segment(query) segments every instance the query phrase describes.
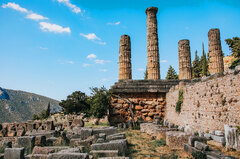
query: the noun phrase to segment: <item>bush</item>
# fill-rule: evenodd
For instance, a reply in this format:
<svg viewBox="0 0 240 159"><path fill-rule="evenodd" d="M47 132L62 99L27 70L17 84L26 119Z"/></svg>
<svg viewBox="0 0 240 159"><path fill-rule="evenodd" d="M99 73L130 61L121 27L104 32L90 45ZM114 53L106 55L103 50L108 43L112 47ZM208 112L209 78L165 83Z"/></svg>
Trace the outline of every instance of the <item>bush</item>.
<svg viewBox="0 0 240 159"><path fill-rule="evenodd" d="M159 147L161 146L165 146L166 145L166 141L162 139L158 140L155 140L154 142L154 146Z"/></svg>
<svg viewBox="0 0 240 159"><path fill-rule="evenodd" d="M35 114L33 116L33 120L40 120L47 119L50 115L50 103L48 103L48 105L47 110L43 110L39 115Z"/></svg>
<svg viewBox="0 0 240 159"><path fill-rule="evenodd" d="M183 101L183 90L181 89L179 89L178 100L176 104L176 112L180 113L181 112L181 108Z"/></svg>
<svg viewBox="0 0 240 159"><path fill-rule="evenodd" d="M232 69L235 69L236 66L240 65L240 58L236 60L231 64L232 65L228 68Z"/></svg>

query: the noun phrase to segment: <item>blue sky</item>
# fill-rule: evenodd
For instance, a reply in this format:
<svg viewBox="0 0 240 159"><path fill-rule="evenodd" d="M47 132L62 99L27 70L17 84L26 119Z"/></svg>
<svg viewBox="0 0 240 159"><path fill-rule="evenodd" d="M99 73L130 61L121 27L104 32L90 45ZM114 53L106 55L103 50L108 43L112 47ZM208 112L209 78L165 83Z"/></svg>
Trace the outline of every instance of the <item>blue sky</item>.
<svg viewBox="0 0 240 159"><path fill-rule="evenodd" d="M74 91L80 90L89 94L89 87L97 87L104 86L108 88L118 80L118 58L119 40L121 35L126 34L130 35L132 46L132 69L133 79L142 79L147 62L146 37L146 18L145 9L151 6L155 6L159 8L157 16L158 21L159 46L161 78L164 79L169 66L172 65L178 73L178 41L182 39L189 39L191 48L192 60L194 59L194 53L197 49L199 57L202 52L202 42L204 42L206 51L208 51L208 39L207 34L209 29L214 28L219 28L221 33L222 46L223 52L227 55L231 54L223 39L239 36L240 30L240 0L234 0L135 0L36 0L0 0L0 44L1 70L0 87L11 89L22 90L39 94L60 100L65 98Z"/></svg>

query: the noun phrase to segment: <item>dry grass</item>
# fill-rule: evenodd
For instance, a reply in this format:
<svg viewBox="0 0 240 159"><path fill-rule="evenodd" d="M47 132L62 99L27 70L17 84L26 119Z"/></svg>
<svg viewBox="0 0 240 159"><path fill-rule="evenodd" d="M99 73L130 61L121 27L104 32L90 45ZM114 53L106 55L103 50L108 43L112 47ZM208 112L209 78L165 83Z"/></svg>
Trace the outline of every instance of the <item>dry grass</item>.
<svg viewBox="0 0 240 159"><path fill-rule="evenodd" d="M145 133L141 133L140 130L131 130L126 132L127 139L129 144L129 156L130 158L143 159L183 159L190 158L190 155L189 155L182 150L175 151L171 150L168 146L166 146L163 140L157 140L149 135L148 135Z"/></svg>

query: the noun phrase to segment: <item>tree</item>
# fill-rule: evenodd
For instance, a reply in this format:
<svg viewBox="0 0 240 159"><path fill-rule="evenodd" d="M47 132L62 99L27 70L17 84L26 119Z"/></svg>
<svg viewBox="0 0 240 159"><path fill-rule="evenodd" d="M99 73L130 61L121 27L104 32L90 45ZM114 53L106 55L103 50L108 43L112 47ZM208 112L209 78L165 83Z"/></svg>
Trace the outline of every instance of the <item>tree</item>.
<svg viewBox="0 0 240 159"><path fill-rule="evenodd" d="M228 46L229 44L229 47L231 51L233 56L237 58L240 58L240 38L238 37L234 37L231 39L226 39L225 41Z"/></svg>
<svg viewBox="0 0 240 159"><path fill-rule="evenodd" d="M193 67L192 65L192 74L193 78L199 78L201 74L202 69L201 66L199 56L197 54L197 49L195 52L195 58L193 62L192 63Z"/></svg>
<svg viewBox="0 0 240 159"><path fill-rule="evenodd" d="M47 119L50 115L50 103L48 103L48 106L46 110L44 110L39 114L38 115L36 114L33 115L33 120L40 120Z"/></svg>
<svg viewBox="0 0 240 159"><path fill-rule="evenodd" d="M144 80L147 80L148 78L148 71L146 66L146 69L144 73Z"/></svg>
<svg viewBox="0 0 240 159"><path fill-rule="evenodd" d="M49 101L48 106L46 112L46 117L49 117L50 115L50 103Z"/></svg>
<svg viewBox="0 0 240 159"><path fill-rule="evenodd" d="M206 54L204 50L204 45L202 42L202 47L203 53L201 57L200 63L201 67L201 77L209 75L208 74L208 66Z"/></svg>
<svg viewBox="0 0 240 159"><path fill-rule="evenodd" d="M95 87L91 87L93 88L90 88L92 92L91 93L91 97L89 98L89 102L91 107L91 111L90 109L91 115L92 115L97 118L101 118L108 114L107 113L109 109L110 105L111 93L104 87L99 88Z"/></svg>
<svg viewBox="0 0 240 159"><path fill-rule="evenodd" d="M167 80L172 79L178 79L178 76L176 72L172 66L170 65L168 70L166 78Z"/></svg>
<svg viewBox="0 0 240 159"><path fill-rule="evenodd" d="M80 91L76 91L71 94L72 95L67 96L67 98L66 100L62 100L59 104L59 105L64 108L63 109L64 113L69 114L85 113L89 113L88 112L90 108L90 105L87 103L88 97L86 94Z"/></svg>

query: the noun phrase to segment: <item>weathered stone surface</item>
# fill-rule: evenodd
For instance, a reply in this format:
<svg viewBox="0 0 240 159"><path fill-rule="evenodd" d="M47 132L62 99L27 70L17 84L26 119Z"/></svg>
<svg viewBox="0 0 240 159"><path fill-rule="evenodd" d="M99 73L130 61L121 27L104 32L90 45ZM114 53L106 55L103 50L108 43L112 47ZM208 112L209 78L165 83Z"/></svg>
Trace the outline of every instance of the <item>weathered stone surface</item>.
<svg viewBox="0 0 240 159"><path fill-rule="evenodd" d="M97 158L102 157L118 157L118 150L99 150L95 151L97 150L94 150L90 151L90 154L94 155L92 156Z"/></svg>
<svg viewBox="0 0 240 159"><path fill-rule="evenodd" d="M55 152L55 148L51 147L53 148L49 147L43 147L35 146L33 150L32 154L47 154L54 153Z"/></svg>
<svg viewBox="0 0 240 159"><path fill-rule="evenodd" d="M126 137L125 133L116 133L118 134L108 135L106 138L106 140L111 141L109 140L114 140L125 139Z"/></svg>
<svg viewBox="0 0 240 159"><path fill-rule="evenodd" d="M4 159L24 159L24 148L6 148L4 154Z"/></svg>
<svg viewBox="0 0 240 159"><path fill-rule="evenodd" d="M215 135L220 136L224 136L224 132L219 130L216 130L215 133Z"/></svg>
<svg viewBox="0 0 240 159"><path fill-rule="evenodd" d="M47 159L48 155L46 154L33 154L25 156L25 159Z"/></svg>
<svg viewBox="0 0 240 159"><path fill-rule="evenodd" d="M38 146L45 146L46 144L46 137L47 136L39 135L35 137L35 144L33 145Z"/></svg>
<svg viewBox="0 0 240 159"><path fill-rule="evenodd" d="M178 43L178 50L179 66L179 79L190 79L192 78L191 63L191 58L190 51L189 40L180 40Z"/></svg>
<svg viewBox="0 0 240 159"><path fill-rule="evenodd" d="M34 147L35 141L35 137L33 136L26 136L22 137L18 137L16 141L16 144L13 146L19 148L24 147L25 149L25 153L27 154L31 154Z"/></svg>
<svg viewBox="0 0 240 159"><path fill-rule="evenodd" d="M194 143L194 147L198 149L199 150L203 151L207 151L209 148L210 147L206 144L202 142L196 141Z"/></svg>
<svg viewBox="0 0 240 159"><path fill-rule="evenodd" d="M195 141L201 142L206 144L207 143L207 139L205 137L191 136L188 138L188 144L192 146L194 146Z"/></svg>
<svg viewBox="0 0 240 159"><path fill-rule="evenodd" d="M47 159L89 159L89 157L87 153L55 153L48 155Z"/></svg>
<svg viewBox="0 0 240 159"><path fill-rule="evenodd" d="M5 148L12 148L12 142L8 140L4 140L0 141L0 153L4 153Z"/></svg>
<svg viewBox="0 0 240 159"><path fill-rule="evenodd" d="M223 55L221 45L220 34L220 30L218 29L210 29L208 33L209 45L209 68L208 68L210 73L212 74L217 73L222 73L224 72Z"/></svg>
<svg viewBox="0 0 240 159"><path fill-rule="evenodd" d="M240 151L240 137L237 127L232 127L228 125L224 125L225 136L226 146L227 149L234 149Z"/></svg>
<svg viewBox="0 0 240 159"><path fill-rule="evenodd" d="M215 141L224 145L225 143L225 138L226 137L222 136L211 135L211 138Z"/></svg>
<svg viewBox="0 0 240 159"><path fill-rule="evenodd" d="M96 134L105 133L107 135L111 135L117 133L117 128L115 127L104 127L106 128L103 127L101 128L99 128L93 129L93 135Z"/></svg>
<svg viewBox="0 0 240 159"><path fill-rule="evenodd" d="M132 79L131 61L131 45L130 36L126 35L122 35L120 39L119 54L119 80L123 80Z"/></svg>
<svg viewBox="0 0 240 159"><path fill-rule="evenodd" d="M98 159L129 159L129 157L101 157Z"/></svg>
<svg viewBox="0 0 240 159"><path fill-rule="evenodd" d="M171 132L166 132L166 144L172 149L183 149L184 147L184 143L187 143L188 141L188 137L190 136L185 134L187 133L175 131L169 131Z"/></svg>
<svg viewBox="0 0 240 159"><path fill-rule="evenodd" d="M92 144L91 146L91 150L118 150L119 154L121 155L125 155L127 148L127 140L125 139L121 140L114 140L107 143L100 143Z"/></svg>
<svg viewBox="0 0 240 159"><path fill-rule="evenodd" d="M72 126L83 127L84 127L84 121L81 119L77 119L79 118L75 119L74 119L72 123Z"/></svg>
<svg viewBox="0 0 240 159"><path fill-rule="evenodd" d="M190 154L195 153L201 151L197 149L196 148L191 146L191 145L184 143L184 151Z"/></svg>

